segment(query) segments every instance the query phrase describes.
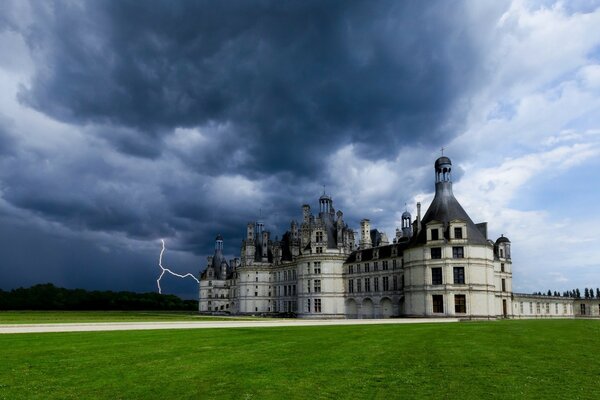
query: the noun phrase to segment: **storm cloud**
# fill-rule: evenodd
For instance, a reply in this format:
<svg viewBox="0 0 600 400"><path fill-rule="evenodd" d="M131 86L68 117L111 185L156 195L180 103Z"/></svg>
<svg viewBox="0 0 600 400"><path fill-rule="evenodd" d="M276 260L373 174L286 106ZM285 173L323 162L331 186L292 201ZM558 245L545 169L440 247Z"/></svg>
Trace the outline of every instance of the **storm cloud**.
<svg viewBox="0 0 600 400"><path fill-rule="evenodd" d="M472 89L490 72L481 67L480 22L475 30L469 8L461 2L334 1L280 2L57 1L41 3L10 2L3 5L0 31L15 54L23 54L23 70L5 69L17 83L0 112L0 178L3 215L15 216L43 237L56 226L86 242L78 248L92 248L100 236L103 248L126 246L127 257L113 263L82 250L81 257L90 254L90 271L114 271L144 264L149 272L147 249L161 237L168 238L183 260L198 260L194 272L204 264L198 256L209 254L215 234L225 235L228 254L236 255L246 222L261 216L275 233L280 236L291 218L297 218L300 204L315 201L325 185L352 225L363 217L392 219L418 191L428 190L435 150L463 132ZM361 175L370 163L386 163L393 172L380 171L374 181ZM151 291L153 274L149 273L131 289ZM507 6L491 6L484 18L497 19ZM95 273L83 273L79 283L93 287Z"/></svg>

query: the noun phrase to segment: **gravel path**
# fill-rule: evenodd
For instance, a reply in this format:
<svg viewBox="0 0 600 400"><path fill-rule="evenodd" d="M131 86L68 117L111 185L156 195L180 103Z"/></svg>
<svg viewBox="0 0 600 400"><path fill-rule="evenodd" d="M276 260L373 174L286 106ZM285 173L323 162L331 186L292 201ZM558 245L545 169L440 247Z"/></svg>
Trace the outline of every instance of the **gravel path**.
<svg viewBox="0 0 600 400"><path fill-rule="evenodd" d="M432 318L428 319L381 319L347 320L343 319L335 320L322 320L292 319L274 320L270 319L246 321L209 321L187 322L131 322L97 323L71 323L37 324L0 325L0 334L23 333L66 332L109 331L136 330L181 329L231 328L281 327L298 326L317 326L350 325L393 324L422 323L441 323L458 322L458 319L446 318Z"/></svg>

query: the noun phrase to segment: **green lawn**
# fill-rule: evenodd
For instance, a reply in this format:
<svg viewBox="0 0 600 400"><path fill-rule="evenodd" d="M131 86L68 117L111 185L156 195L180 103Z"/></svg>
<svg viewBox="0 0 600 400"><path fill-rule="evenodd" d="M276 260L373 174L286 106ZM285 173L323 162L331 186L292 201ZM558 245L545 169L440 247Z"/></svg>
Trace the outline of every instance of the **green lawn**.
<svg viewBox="0 0 600 400"><path fill-rule="evenodd" d="M233 318L227 317L222 317L200 316L197 312L147 311L0 311L0 324L26 324L49 323L70 323L103 322L134 322L157 321L187 321L210 320L230 320Z"/></svg>
<svg viewBox="0 0 600 400"><path fill-rule="evenodd" d="M265 328L110 332L0 335L0 398L7 399L206 399L311 399L315 398L382 399L398 398L469 399L505 398L598 399L600 395L600 320L549 320L543 321L512 321L435 324Z"/></svg>

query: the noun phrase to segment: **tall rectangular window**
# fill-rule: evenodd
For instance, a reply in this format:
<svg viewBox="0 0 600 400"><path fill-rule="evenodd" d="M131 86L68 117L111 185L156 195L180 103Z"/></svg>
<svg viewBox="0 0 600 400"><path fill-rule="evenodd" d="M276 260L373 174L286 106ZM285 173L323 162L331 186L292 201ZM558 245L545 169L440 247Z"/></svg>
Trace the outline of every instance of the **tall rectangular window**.
<svg viewBox="0 0 600 400"><path fill-rule="evenodd" d="M319 254L323 253L323 247L319 246L317 246L316 249L316 253Z"/></svg>
<svg viewBox="0 0 600 400"><path fill-rule="evenodd" d="M461 246L457 246L453 247L453 258L464 258L464 248Z"/></svg>
<svg viewBox="0 0 600 400"><path fill-rule="evenodd" d="M321 299L314 299L314 312L316 313L320 313L322 311L321 308Z"/></svg>
<svg viewBox="0 0 600 400"><path fill-rule="evenodd" d="M433 312L436 313L442 313L444 312L443 303L443 295L432 295L433 307Z"/></svg>
<svg viewBox="0 0 600 400"><path fill-rule="evenodd" d="M457 239L462 239L463 237L463 232L462 227L455 227L454 230L454 238Z"/></svg>
<svg viewBox="0 0 600 400"><path fill-rule="evenodd" d="M316 242L319 243L323 242L323 232L321 231L317 231L315 235L316 237Z"/></svg>
<svg viewBox="0 0 600 400"><path fill-rule="evenodd" d="M384 291L388 291L389 289L389 276L388 278L387 276L382 278L383 280L383 289Z"/></svg>
<svg viewBox="0 0 600 400"><path fill-rule="evenodd" d="M442 283L442 268L440 267L434 267L436 268L431 268L432 276L432 285L441 285Z"/></svg>
<svg viewBox="0 0 600 400"><path fill-rule="evenodd" d="M365 292L370 292L371 290L370 282L370 278L365 278Z"/></svg>
<svg viewBox="0 0 600 400"><path fill-rule="evenodd" d="M357 292L361 292L362 290L361 283L361 279L357 279Z"/></svg>
<svg viewBox="0 0 600 400"><path fill-rule="evenodd" d="M501 272L505 272L505 264L503 263L501 263Z"/></svg>
<svg viewBox="0 0 600 400"><path fill-rule="evenodd" d="M352 279L351 278L348 282L348 291L349 293L353 293L354 291L354 280Z"/></svg>
<svg viewBox="0 0 600 400"><path fill-rule="evenodd" d="M455 267L453 268L454 278L454 284L465 284L464 267Z"/></svg>
<svg viewBox="0 0 600 400"><path fill-rule="evenodd" d="M311 310L311 299L307 299L307 312L309 312L310 314Z"/></svg>
<svg viewBox="0 0 600 400"><path fill-rule="evenodd" d="M321 291L321 281L319 280L314 280L314 292L316 293L320 293Z"/></svg>
<svg viewBox="0 0 600 400"><path fill-rule="evenodd" d="M520 302L519 311L520 309L520 314L523 314L524 311L523 302Z"/></svg>
<svg viewBox="0 0 600 400"><path fill-rule="evenodd" d="M506 290L506 283L505 279L502 279L501 282L502 287L502 291L505 292Z"/></svg>
<svg viewBox="0 0 600 400"><path fill-rule="evenodd" d="M464 295L455 295L455 313L466 313L466 296Z"/></svg>
<svg viewBox="0 0 600 400"><path fill-rule="evenodd" d="M439 229L435 228L436 229L431 229L431 240L439 240Z"/></svg>
<svg viewBox="0 0 600 400"><path fill-rule="evenodd" d="M370 267L369 263L365 263L364 268L364 272L366 273L370 272Z"/></svg>
<svg viewBox="0 0 600 400"><path fill-rule="evenodd" d="M356 272L358 275L361 271L361 267L360 264L357 264L356 267Z"/></svg>
<svg viewBox="0 0 600 400"><path fill-rule="evenodd" d="M377 292L379 291L379 279L380 278L376 277L374 279L374 291Z"/></svg>
<svg viewBox="0 0 600 400"><path fill-rule="evenodd" d="M395 274L393 277L393 290L398 290L398 284L397 277Z"/></svg>
<svg viewBox="0 0 600 400"><path fill-rule="evenodd" d="M388 269L388 261L386 260L387 261L382 261L382 270L387 271Z"/></svg>
<svg viewBox="0 0 600 400"><path fill-rule="evenodd" d="M353 265L349 265L348 268L348 272L349 274L353 274L354 270L354 266Z"/></svg>
<svg viewBox="0 0 600 400"><path fill-rule="evenodd" d="M311 264L309 261L307 264L307 274L310 274L311 272Z"/></svg>
<svg viewBox="0 0 600 400"><path fill-rule="evenodd" d="M307 280L307 293L310 293L311 291L311 280Z"/></svg>
<svg viewBox="0 0 600 400"><path fill-rule="evenodd" d="M314 262L314 274L320 274L321 272L321 262Z"/></svg>
<svg viewBox="0 0 600 400"><path fill-rule="evenodd" d="M397 260L395 259L393 260L392 261L392 269L395 270L397 266Z"/></svg>
<svg viewBox="0 0 600 400"><path fill-rule="evenodd" d="M430 249L431 251L431 258L434 259L441 259L441 248L439 247L434 247Z"/></svg>

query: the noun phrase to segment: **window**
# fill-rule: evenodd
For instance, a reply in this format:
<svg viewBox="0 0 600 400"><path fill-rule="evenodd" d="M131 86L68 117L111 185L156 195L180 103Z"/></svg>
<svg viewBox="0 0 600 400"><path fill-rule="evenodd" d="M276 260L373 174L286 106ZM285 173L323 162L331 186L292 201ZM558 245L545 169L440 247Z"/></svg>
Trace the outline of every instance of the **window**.
<svg viewBox="0 0 600 400"><path fill-rule="evenodd" d="M369 263L365 263L364 270L365 274L366 273L370 272L370 267Z"/></svg>
<svg viewBox="0 0 600 400"><path fill-rule="evenodd" d="M566 314L567 312L567 305L565 304L563 304L563 314Z"/></svg>
<svg viewBox="0 0 600 400"><path fill-rule="evenodd" d="M378 271L378 263L376 260L374 263L374 267L373 269L374 271Z"/></svg>
<svg viewBox="0 0 600 400"><path fill-rule="evenodd" d="M382 270L387 271L388 269L388 261L383 261L382 264Z"/></svg>
<svg viewBox="0 0 600 400"><path fill-rule="evenodd" d="M319 280L314 280L314 292L316 293L320 293L321 291L321 281Z"/></svg>
<svg viewBox="0 0 600 400"><path fill-rule="evenodd" d="M208 284L208 286L212 286L212 281L209 281Z"/></svg>
<svg viewBox="0 0 600 400"><path fill-rule="evenodd" d="M463 234L462 227L455 227L454 230L454 238L457 239L461 239L463 238Z"/></svg>
<svg viewBox="0 0 600 400"><path fill-rule="evenodd" d="M254 295L256 298L258 296L258 292L255 292Z"/></svg>
<svg viewBox="0 0 600 400"><path fill-rule="evenodd" d="M434 259L441 259L441 248L439 247L434 247L432 248L431 249L431 258Z"/></svg>
<svg viewBox="0 0 600 400"><path fill-rule="evenodd" d="M520 302L519 311L520 309L520 314L523 314L524 311L523 302Z"/></svg>
<svg viewBox="0 0 600 400"><path fill-rule="evenodd" d="M349 274L353 274L354 270L354 266L353 265L349 265L348 268L348 272Z"/></svg>
<svg viewBox="0 0 600 400"><path fill-rule="evenodd" d="M311 291L311 280L307 280L307 293L310 293Z"/></svg>
<svg viewBox="0 0 600 400"><path fill-rule="evenodd" d="M443 295L432 295L433 305L433 312L436 313L443 313Z"/></svg>
<svg viewBox="0 0 600 400"><path fill-rule="evenodd" d="M432 285L441 285L442 283L442 269L441 267L431 268L432 276Z"/></svg>
<svg viewBox="0 0 600 400"><path fill-rule="evenodd" d="M349 293L353 293L354 291L354 282L351 278L348 282L348 291Z"/></svg>
<svg viewBox="0 0 600 400"><path fill-rule="evenodd" d="M559 312L558 307L558 303L555 303L555 314L558 314Z"/></svg>
<svg viewBox="0 0 600 400"><path fill-rule="evenodd" d="M361 272L360 269L360 264L357 264L356 267L356 272L357 274Z"/></svg>
<svg viewBox="0 0 600 400"><path fill-rule="evenodd" d="M323 232L321 231L317 231L315 235L316 237L316 242L319 243L323 242Z"/></svg>
<svg viewBox="0 0 600 400"><path fill-rule="evenodd" d="M307 274L310 274L311 268L310 262L308 262L307 265Z"/></svg>
<svg viewBox="0 0 600 400"><path fill-rule="evenodd" d="M437 229L431 229L431 240L439 240L439 229L435 228Z"/></svg>
<svg viewBox="0 0 600 400"><path fill-rule="evenodd" d="M501 249L499 250L500 254L500 258L504 258L504 254L503 249Z"/></svg>
<svg viewBox="0 0 600 400"><path fill-rule="evenodd" d="M529 302L529 313L532 314L533 314L533 303L531 302Z"/></svg>
<svg viewBox="0 0 600 400"><path fill-rule="evenodd" d="M365 278L365 292L369 292L371 291L370 282L370 278Z"/></svg>
<svg viewBox="0 0 600 400"><path fill-rule="evenodd" d="M584 304L580 304L580 311L582 315L585 315L586 313L586 305Z"/></svg>
<svg viewBox="0 0 600 400"><path fill-rule="evenodd" d="M501 282L502 287L502 291L505 292L506 290L506 284L505 279L502 279Z"/></svg>
<svg viewBox="0 0 600 400"><path fill-rule="evenodd" d="M501 272L505 272L505 264L503 263L501 263Z"/></svg>
<svg viewBox="0 0 600 400"><path fill-rule="evenodd" d="M316 249L316 253L319 254L323 253L323 248L321 246L317 246Z"/></svg>
<svg viewBox="0 0 600 400"><path fill-rule="evenodd" d="M388 278L387 276L382 278L383 282L383 289L384 291L388 291L389 289L389 276Z"/></svg>
<svg viewBox="0 0 600 400"><path fill-rule="evenodd" d="M455 313L466 313L466 296L464 295L455 295Z"/></svg>
<svg viewBox="0 0 600 400"><path fill-rule="evenodd" d="M538 303L540 302L536 303L536 313L539 314L541 313L540 307L540 303Z"/></svg>
<svg viewBox="0 0 600 400"><path fill-rule="evenodd" d="M454 276L454 284L465 284L464 267L455 267L453 268Z"/></svg>
<svg viewBox="0 0 600 400"><path fill-rule="evenodd" d="M307 312L311 312L311 299L307 299Z"/></svg>
<svg viewBox="0 0 600 400"><path fill-rule="evenodd" d="M397 262L394 258L394 260L392 260L392 269L395 270L397 266Z"/></svg>
<svg viewBox="0 0 600 400"><path fill-rule="evenodd" d="M464 258L464 249L461 245L460 247L453 247L453 258Z"/></svg>
<svg viewBox="0 0 600 400"><path fill-rule="evenodd" d="M321 272L321 262L314 262L314 274L320 274Z"/></svg>
<svg viewBox="0 0 600 400"><path fill-rule="evenodd" d="M362 290L361 283L361 279L357 279L357 292L361 292Z"/></svg>
<svg viewBox="0 0 600 400"><path fill-rule="evenodd" d="M550 304L548 303L546 303L546 314L549 314L550 312Z"/></svg>
<svg viewBox="0 0 600 400"><path fill-rule="evenodd" d="M393 278L393 290L397 290L398 289L397 280L397 276L394 275Z"/></svg>
<svg viewBox="0 0 600 400"><path fill-rule="evenodd" d="M288 275L287 271L284 271L284 280L287 281L288 279ZM258 278L255 279L258 281Z"/></svg>
<svg viewBox="0 0 600 400"><path fill-rule="evenodd" d="M376 277L374 279L374 291L379 291L379 279L380 278Z"/></svg>
<svg viewBox="0 0 600 400"><path fill-rule="evenodd" d="M293 270L293 280L296 280L297 278L296 270Z"/></svg>
<svg viewBox="0 0 600 400"><path fill-rule="evenodd" d="M321 299L315 299L314 302L314 312L316 313L320 313L321 311Z"/></svg>

